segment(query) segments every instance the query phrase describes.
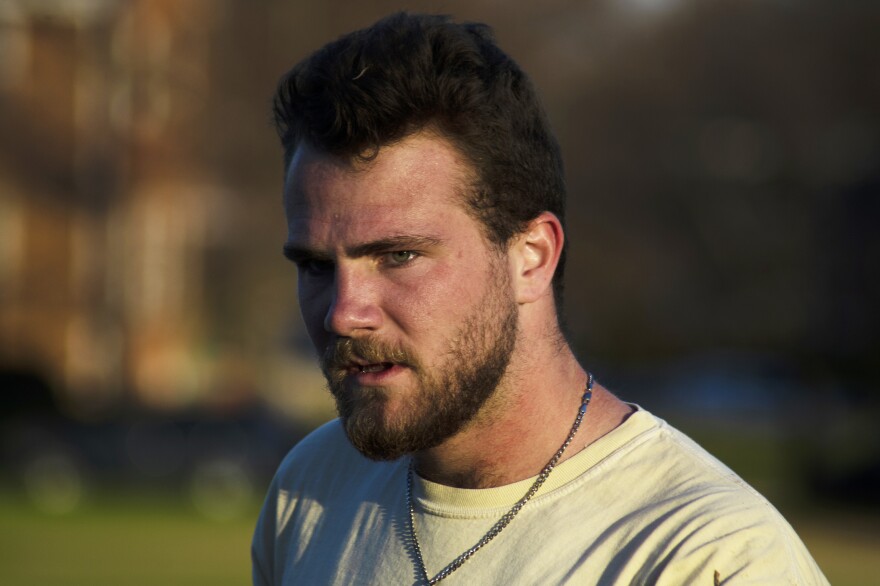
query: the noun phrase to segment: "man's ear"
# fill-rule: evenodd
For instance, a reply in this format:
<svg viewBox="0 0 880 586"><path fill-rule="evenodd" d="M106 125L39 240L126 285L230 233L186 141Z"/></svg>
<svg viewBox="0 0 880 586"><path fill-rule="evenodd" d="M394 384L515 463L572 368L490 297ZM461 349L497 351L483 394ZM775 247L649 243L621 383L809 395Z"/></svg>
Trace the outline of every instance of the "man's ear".
<svg viewBox="0 0 880 586"><path fill-rule="evenodd" d="M552 281L560 257L564 242L564 232L560 221L553 213L545 211L528 223L528 228L515 239L509 250L515 298L518 303L532 303L546 294L552 295Z"/></svg>

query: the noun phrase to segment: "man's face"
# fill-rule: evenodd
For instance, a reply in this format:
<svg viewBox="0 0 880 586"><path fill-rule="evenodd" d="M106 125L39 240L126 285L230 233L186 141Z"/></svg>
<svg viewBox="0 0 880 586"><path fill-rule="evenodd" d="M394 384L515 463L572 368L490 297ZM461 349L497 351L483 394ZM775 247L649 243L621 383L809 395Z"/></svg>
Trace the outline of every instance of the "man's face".
<svg viewBox="0 0 880 586"><path fill-rule="evenodd" d="M390 459L438 445L472 422L502 380L517 338L517 308L512 296L506 256L485 240L481 225L466 212L460 195L469 183L465 166L446 140L420 133L382 150L373 162L354 165L303 145L297 150L289 168L285 189L285 207L288 224L287 255L299 266L299 303L309 334L322 360L322 367L350 440L361 452L374 459Z"/></svg>

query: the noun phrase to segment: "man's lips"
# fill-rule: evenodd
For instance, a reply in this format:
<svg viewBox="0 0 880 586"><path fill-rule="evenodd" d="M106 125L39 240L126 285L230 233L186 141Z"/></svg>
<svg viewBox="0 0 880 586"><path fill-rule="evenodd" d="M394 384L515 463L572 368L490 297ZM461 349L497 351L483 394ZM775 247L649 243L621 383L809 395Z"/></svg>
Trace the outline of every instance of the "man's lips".
<svg viewBox="0 0 880 586"><path fill-rule="evenodd" d="M346 370L349 374L368 373L375 373L390 369L395 365L395 363L387 362L380 362L376 363L356 364L358 363L349 364Z"/></svg>
<svg viewBox="0 0 880 586"><path fill-rule="evenodd" d="M388 384L399 375L409 370L418 370L417 362L404 348L388 343L372 340L347 338L338 340L328 346L322 357L322 369L329 380L333 380L340 384L347 379L358 384L370 386Z"/></svg>

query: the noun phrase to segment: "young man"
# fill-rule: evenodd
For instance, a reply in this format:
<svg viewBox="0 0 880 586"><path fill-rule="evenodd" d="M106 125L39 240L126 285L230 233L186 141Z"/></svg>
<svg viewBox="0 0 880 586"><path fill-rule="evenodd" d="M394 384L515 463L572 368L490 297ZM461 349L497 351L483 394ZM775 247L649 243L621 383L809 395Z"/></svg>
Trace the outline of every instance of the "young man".
<svg viewBox="0 0 880 586"><path fill-rule="evenodd" d="M647 412L613 397L579 364L558 327L564 245L564 183L560 153L530 83L514 62L496 47L486 26L456 24L444 17L397 14L328 45L295 67L281 82L274 105L287 165L284 202L289 231L284 253L298 266L299 305L341 416L298 443L279 469L257 526L253 544L254 584L402 584L446 582L461 584L826 584L825 579L794 532L766 500L687 438Z"/></svg>

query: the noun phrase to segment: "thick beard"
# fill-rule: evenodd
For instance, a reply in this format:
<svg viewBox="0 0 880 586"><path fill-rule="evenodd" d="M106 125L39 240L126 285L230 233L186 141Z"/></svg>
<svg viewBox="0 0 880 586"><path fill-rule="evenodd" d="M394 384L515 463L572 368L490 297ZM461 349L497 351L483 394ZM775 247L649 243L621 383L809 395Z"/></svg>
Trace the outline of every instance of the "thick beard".
<svg viewBox="0 0 880 586"><path fill-rule="evenodd" d="M413 353L405 347L390 345L371 338L341 339L329 348L322 360L322 367L349 440L365 456L374 460L394 460L404 455L435 447L461 430L476 417L497 388L505 373L515 346L517 334L517 306L508 296L501 300L491 296L505 293L510 289L496 288L488 292L483 302L476 305L474 314L464 321L458 332L450 341L446 359L430 372L422 367ZM406 413L393 425L385 420L385 410L389 391L381 387L360 387L351 385L345 368L355 355L371 363L389 362L404 365L412 370L417 380L417 387L406 391L409 395Z"/></svg>

